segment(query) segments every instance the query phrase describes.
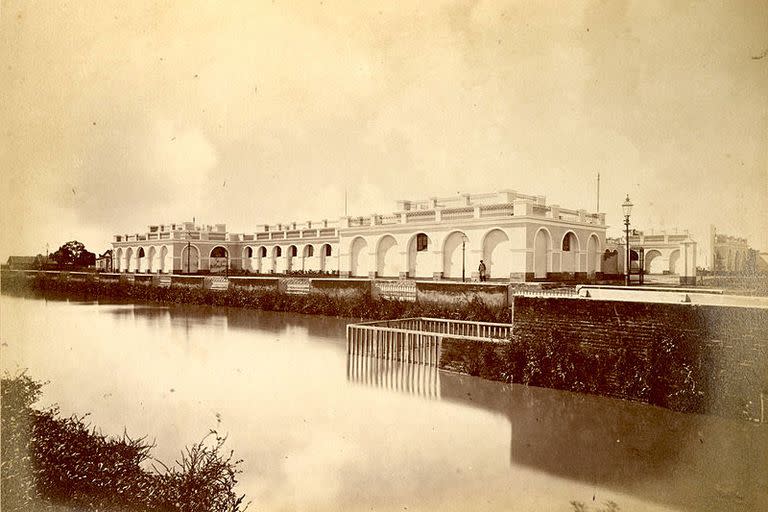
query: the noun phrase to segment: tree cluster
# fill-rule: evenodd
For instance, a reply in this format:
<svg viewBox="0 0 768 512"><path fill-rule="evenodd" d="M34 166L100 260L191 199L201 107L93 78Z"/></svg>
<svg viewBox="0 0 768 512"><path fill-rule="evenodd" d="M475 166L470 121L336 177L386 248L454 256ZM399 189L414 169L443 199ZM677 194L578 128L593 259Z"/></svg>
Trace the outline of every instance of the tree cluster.
<svg viewBox="0 0 768 512"><path fill-rule="evenodd" d="M95 253L87 251L83 243L76 241L69 241L63 245L55 252L50 256L59 266L74 267L81 267L83 268L95 265L96 257Z"/></svg>

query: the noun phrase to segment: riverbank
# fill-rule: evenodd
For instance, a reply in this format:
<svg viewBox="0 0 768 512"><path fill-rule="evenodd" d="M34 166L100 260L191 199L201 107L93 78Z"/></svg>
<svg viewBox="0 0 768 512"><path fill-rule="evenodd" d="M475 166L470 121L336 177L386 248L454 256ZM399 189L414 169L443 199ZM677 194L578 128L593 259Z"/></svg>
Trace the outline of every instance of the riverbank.
<svg viewBox="0 0 768 512"><path fill-rule="evenodd" d="M88 275L83 279L67 279L55 274L37 273L28 277L25 273L3 272L2 293L16 296L33 295L57 295L88 300L108 299L157 304L190 304L258 309L265 311L286 312L374 320L381 320L420 316L465 320L495 322L510 322L510 309L502 304L489 304L477 293L468 293L457 299L441 303L437 301L421 302L375 297L366 291L351 287L343 293L291 294L274 287L248 286L234 286L221 290L175 283L169 286L153 286L149 283L132 280L101 280Z"/></svg>
<svg viewBox="0 0 768 512"><path fill-rule="evenodd" d="M223 448L226 438L212 430L199 442L182 451L181 459L167 466L150 455L153 447L146 437L132 438L126 433L119 437L109 437L85 421L86 416L60 417L57 408L38 410L32 407L41 397L43 385L24 374L2 377L2 409L0 433L2 440L1 502L3 510L11 511L44 510L99 510L240 512L246 509L245 497L235 492L241 462ZM154 462L149 470L141 466L150 461Z"/></svg>

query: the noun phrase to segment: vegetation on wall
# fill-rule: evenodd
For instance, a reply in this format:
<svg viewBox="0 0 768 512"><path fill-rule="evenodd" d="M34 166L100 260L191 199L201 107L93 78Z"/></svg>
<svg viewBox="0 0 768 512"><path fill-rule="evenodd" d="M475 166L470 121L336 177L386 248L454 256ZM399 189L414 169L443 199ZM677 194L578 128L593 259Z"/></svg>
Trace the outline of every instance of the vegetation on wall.
<svg viewBox="0 0 768 512"><path fill-rule="evenodd" d="M232 286L226 291L207 290L199 286L182 286L160 287L147 284L93 279L79 280L67 280L43 274L28 278L20 274L14 274L3 280L3 293L22 294L26 293L59 295L91 300L123 300L135 302L167 303L177 303L250 308L262 310L378 320L420 316L467 320L497 322L510 322L509 308L489 306L477 295L457 304L445 305L430 303L420 303L372 298L368 292L360 291L337 295L329 293L314 293L306 295L294 295L271 289Z"/></svg>
<svg viewBox="0 0 768 512"><path fill-rule="evenodd" d="M583 346L555 330L551 330L548 336L513 335L508 343L488 343L444 338L441 364L444 368L488 379L555 389L618 397L652 404L683 412L706 412L707 406L705 399L709 395L710 376L715 372L713 350L703 350L693 337L674 333L664 336L645 357L627 348L596 351Z"/></svg>

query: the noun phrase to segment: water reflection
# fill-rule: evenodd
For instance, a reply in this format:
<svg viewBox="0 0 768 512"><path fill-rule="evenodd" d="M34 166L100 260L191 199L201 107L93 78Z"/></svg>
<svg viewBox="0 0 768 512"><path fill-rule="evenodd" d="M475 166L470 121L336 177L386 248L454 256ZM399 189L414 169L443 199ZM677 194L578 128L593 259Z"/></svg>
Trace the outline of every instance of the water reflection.
<svg viewBox="0 0 768 512"><path fill-rule="evenodd" d="M508 385L430 368L423 365L389 361L369 357L349 355L347 380L361 384L388 389L426 398L435 398L491 412L506 418L509 423L509 462L512 467L523 465L560 477L599 487L608 487L623 493L644 495L665 505L687 510L768 510L768 431L764 426L712 417L682 414L637 403L519 385ZM414 384L402 385L403 376L409 376ZM674 481L674 492L668 491Z"/></svg>
<svg viewBox="0 0 768 512"><path fill-rule="evenodd" d="M570 510L568 501L615 500L623 510L768 510L765 462L768 458L765 426L679 414L638 404L534 388L505 385L400 362L346 356L345 320L245 310L182 306L159 307L106 303L52 303L3 297L0 333L4 343L0 363L4 369L29 368L31 376L52 382L45 390L44 401L59 403L64 414L91 412L92 422L105 432L149 434L157 441L156 457L171 462L181 446L196 441L208 428L219 427L228 433L235 453L246 461L239 485L261 510L453 510Z"/></svg>
<svg viewBox="0 0 768 512"><path fill-rule="evenodd" d="M347 381L389 390L398 391L429 399L440 399L440 371L432 365L407 363L396 360L355 355L349 355L347 359Z"/></svg>

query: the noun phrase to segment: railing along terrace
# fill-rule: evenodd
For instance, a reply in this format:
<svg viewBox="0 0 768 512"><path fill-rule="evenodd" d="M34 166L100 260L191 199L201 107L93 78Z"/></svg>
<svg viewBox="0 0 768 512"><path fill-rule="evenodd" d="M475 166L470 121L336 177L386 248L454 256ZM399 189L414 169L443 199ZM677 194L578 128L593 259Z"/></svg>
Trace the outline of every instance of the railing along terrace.
<svg viewBox="0 0 768 512"><path fill-rule="evenodd" d="M380 216L377 223L383 225L389 225L396 224L400 223L400 219L399 215L389 215L387 216Z"/></svg>
<svg viewBox="0 0 768 512"><path fill-rule="evenodd" d="M506 216L510 216L514 214L513 204L499 204L483 206L480 207L480 216L483 217Z"/></svg>
<svg viewBox="0 0 768 512"><path fill-rule="evenodd" d="M512 324L466 321L421 317L399 319L363 323L358 325L382 326L431 333L490 339L508 339L512 334Z"/></svg>
<svg viewBox="0 0 768 512"><path fill-rule="evenodd" d="M417 331L360 324L348 324L347 329L347 353L351 356L364 356L389 360L395 360L410 363L437 366L439 362L441 334L425 333Z"/></svg>
<svg viewBox="0 0 768 512"><path fill-rule="evenodd" d="M431 318L405 318L402 319L360 323L347 325L347 352L352 356L363 356L437 366L440 360L442 340L446 338L461 340L506 343L512 332L512 325L492 323L450 320Z"/></svg>
<svg viewBox="0 0 768 512"><path fill-rule="evenodd" d="M349 220L349 227L363 227L371 225L371 221L370 217L350 217Z"/></svg>
<svg viewBox="0 0 768 512"><path fill-rule="evenodd" d="M515 290L512 294L516 296L535 297L545 298L552 297L578 297L578 291L574 288L555 288L557 289L541 290Z"/></svg>

